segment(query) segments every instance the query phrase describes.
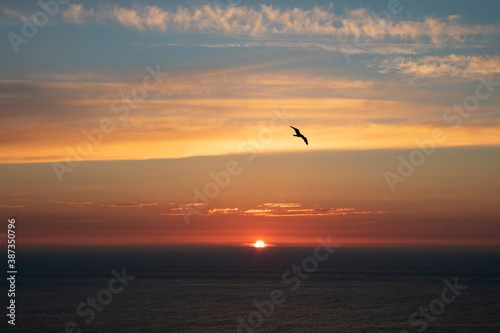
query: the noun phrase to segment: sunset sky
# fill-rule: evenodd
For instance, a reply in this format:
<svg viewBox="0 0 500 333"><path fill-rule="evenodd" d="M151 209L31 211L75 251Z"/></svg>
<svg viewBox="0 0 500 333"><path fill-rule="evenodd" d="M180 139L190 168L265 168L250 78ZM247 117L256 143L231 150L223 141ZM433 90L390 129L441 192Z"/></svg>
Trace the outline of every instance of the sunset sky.
<svg viewBox="0 0 500 333"><path fill-rule="evenodd" d="M317 237L327 237L343 245L500 245L500 4L495 0L440 2L422 0L346 1L71 1L46 8L47 15L35 1L11 1L0 2L0 210L4 220L15 217L18 222L17 240L28 245L86 245L187 244L234 245L252 243L259 239L278 245L315 245ZM290 125L299 128L309 141L309 146L293 135Z"/></svg>

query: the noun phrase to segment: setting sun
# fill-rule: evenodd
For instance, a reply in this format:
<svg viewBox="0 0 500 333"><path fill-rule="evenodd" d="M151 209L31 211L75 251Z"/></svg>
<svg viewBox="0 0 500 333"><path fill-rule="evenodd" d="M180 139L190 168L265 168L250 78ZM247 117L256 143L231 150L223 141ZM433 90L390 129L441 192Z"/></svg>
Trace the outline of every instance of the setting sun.
<svg viewBox="0 0 500 333"><path fill-rule="evenodd" d="M261 240L259 240L252 245L256 248L263 248L267 246L267 244L266 244Z"/></svg>

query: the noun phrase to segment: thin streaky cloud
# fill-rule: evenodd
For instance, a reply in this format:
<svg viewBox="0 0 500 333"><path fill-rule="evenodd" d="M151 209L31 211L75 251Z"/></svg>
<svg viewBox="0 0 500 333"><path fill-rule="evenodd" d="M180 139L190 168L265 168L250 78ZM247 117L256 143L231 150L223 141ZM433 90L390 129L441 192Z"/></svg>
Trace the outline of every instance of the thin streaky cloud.
<svg viewBox="0 0 500 333"><path fill-rule="evenodd" d="M451 54L443 56L428 56L414 59L401 57L379 61L380 73L386 73L395 72L419 78L461 77L475 79L480 75L500 73L500 56L472 56Z"/></svg>
<svg viewBox="0 0 500 333"><path fill-rule="evenodd" d="M287 217L308 216L312 217L329 216L361 215L378 214L385 214L388 212L382 210L376 211L372 211L358 210L354 208L322 208L317 205L314 205L310 208L297 208L304 205L300 203L264 203L255 208L242 209L237 207L225 208L211 208L206 211L201 210L196 214L202 217L215 216L224 216L228 215L235 216L248 216L277 217ZM181 216L180 208L173 208L168 212L159 213L160 215L171 216Z"/></svg>
<svg viewBox="0 0 500 333"><path fill-rule="evenodd" d="M224 214L222 215L231 214L237 214L239 210L238 208L213 208L208 210L208 215L215 215Z"/></svg>
<svg viewBox="0 0 500 333"><path fill-rule="evenodd" d="M314 41L295 41L293 42L282 40L259 38L248 40L235 40L228 42L178 43L180 42L160 43L134 43L133 46L142 46L154 48L169 46L180 47L224 48L247 48L258 47L281 48L287 48L297 50L305 49L321 51L322 50L333 53L342 53L352 55L362 54L381 55L414 55L425 54L434 51L442 50L479 49L487 47L481 44L474 44L446 43L437 44L430 42L426 43L395 41L374 41L362 47L357 47L353 42L353 38L338 38L334 43L331 39L319 38Z"/></svg>

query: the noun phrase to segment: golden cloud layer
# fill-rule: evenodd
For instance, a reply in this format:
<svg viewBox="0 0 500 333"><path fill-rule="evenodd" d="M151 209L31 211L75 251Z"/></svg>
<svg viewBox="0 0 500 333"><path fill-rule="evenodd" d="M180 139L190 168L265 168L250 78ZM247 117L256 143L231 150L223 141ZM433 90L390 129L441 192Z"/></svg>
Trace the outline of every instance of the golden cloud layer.
<svg viewBox="0 0 500 333"><path fill-rule="evenodd" d="M347 215L354 215L385 214L385 211L359 211L353 208L321 208L314 204L312 208L290 209L290 207L302 207L303 205L299 203L263 203L257 207L265 206L271 208L252 208L248 209L232 208L212 208L207 211L201 211L196 215L205 216L222 216L226 215L237 216L250 216L273 217L313 217L324 216ZM169 212L160 213L160 215L173 216L178 216L183 214L178 213L179 208L171 208Z"/></svg>

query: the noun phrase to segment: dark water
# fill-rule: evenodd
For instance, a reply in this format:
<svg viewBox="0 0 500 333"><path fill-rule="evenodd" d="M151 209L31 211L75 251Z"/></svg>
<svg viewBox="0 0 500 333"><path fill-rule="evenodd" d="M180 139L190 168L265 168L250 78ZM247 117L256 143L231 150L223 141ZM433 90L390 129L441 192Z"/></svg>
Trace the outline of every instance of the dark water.
<svg viewBox="0 0 500 333"><path fill-rule="evenodd" d="M500 332L500 249L469 248L463 249L338 248L326 261L313 263L314 248L268 248L261 250L240 247L210 248L162 248L123 248L84 250L37 250L18 254L18 274L16 286L16 327L6 326L7 316L3 315L5 332L64 332L66 324L70 333L72 322L83 332L238 332L238 318L247 322L246 329L241 323L240 332L419 332ZM113 268L120 273L123 266L127 275L134 275L136 279L128 280L120 293L121 282L111 284L116 293L108 290ZM456 298L448 304L440 300L447 279L452 285L456 276L460 285L469 286L457 296L451 291L445 292L446 299ZM99 295L106 305L97 304L100 312L88 305L86 300ZM304 262L310 273L303 272L283 274ZM410 325L410 315L433 305L426 317L417 313ZM281 303L270 306L273 289L282 296L273 298ZM2 284L3 303L6 307L6 280ZM79 316L76 309L83 301L84 314ZM260 313L254 301L264 305Z"/></svg>

